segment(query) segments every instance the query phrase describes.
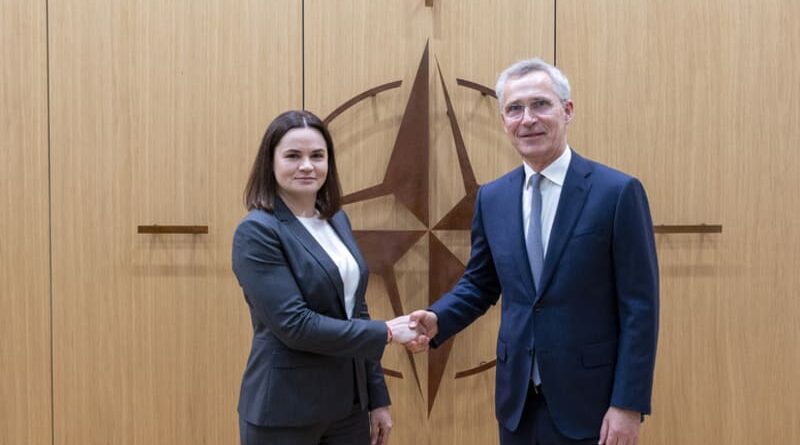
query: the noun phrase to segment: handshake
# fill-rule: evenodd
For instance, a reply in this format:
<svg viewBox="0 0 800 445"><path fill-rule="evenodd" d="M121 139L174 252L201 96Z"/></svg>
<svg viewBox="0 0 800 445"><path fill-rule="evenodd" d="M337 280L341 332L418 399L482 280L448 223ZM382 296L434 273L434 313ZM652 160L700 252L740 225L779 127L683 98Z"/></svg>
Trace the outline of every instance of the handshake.
<svg viewBox="0 0 800 445"><path fill-rule="evenodd" d="M430 311L422 310L418 310L407 315L401 316L385 322L389 332L389 342L394 343L398 343L404 345L408 351L414 353L427 351L430 340L438 333L438 318L436 314Z"/></svg>

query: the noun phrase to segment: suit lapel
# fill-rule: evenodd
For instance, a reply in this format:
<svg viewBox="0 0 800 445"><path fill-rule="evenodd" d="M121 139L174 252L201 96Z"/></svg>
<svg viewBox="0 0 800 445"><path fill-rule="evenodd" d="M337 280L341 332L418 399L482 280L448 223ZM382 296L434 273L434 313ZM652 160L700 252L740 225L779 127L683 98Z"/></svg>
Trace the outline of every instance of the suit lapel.
<svg viewBox="0 0 800 445"><path fill-rule="evenodd" d="M274 210L275 216L285 224L287 228L299 241L311 256L317 261L336 290L338 299L344 314L345 312L343 283L338 268L325 251L316 240L279 197L276 197Z"/></svg>
<svg viewBox="0 0 800 445"><path fill-rule="evenodd" d="M559 200L551 232L547 251L545 257L541 283L541 288L537 293L537 298L543 294L551 280L557 265L585 203L591 184L590 178L591 168L586 160L573 151L571 160Z"/></svg>
<svg viewBox="0 0 800 445"><path fill-rule="evenodd" d="M364 294L366 285L366 277L368 274L368 267L365 260L360 251L356 243L351 230L347 222L343 212L339 211L330 220L331 226L348 249L358 265L359 269L359 281L356 292L356 299L358 299ZM353 317L357 316L354 312Z"/></svg>

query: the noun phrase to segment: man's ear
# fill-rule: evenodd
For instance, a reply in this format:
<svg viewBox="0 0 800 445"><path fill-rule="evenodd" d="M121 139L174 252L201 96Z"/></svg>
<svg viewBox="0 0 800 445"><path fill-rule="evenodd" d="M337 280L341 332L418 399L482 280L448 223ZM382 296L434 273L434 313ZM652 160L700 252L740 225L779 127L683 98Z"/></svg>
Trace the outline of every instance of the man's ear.
<svg viewBox="0 0 800 445"><path fill-rule="evenodd" d="M568 123L571 121L574 116L574 106L573 101L569 100L564 104L565 116L565 122Z"/></svg>

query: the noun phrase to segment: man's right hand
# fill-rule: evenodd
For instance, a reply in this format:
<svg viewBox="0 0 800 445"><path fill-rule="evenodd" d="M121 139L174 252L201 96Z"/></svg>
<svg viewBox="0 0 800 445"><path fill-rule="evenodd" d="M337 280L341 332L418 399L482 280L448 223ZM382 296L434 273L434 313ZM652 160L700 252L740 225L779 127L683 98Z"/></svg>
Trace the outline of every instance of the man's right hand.
<svg viewBox="0 0 800 445"><path fill-rule="evenodd" d="M429 341L436 336L438 329L438 317L434 312L423 310L418 310L413 312L409 316L409 327L419 333L418 337L414 340L405 344L406 349L414 353L423 352L428 349Z"/></svg>

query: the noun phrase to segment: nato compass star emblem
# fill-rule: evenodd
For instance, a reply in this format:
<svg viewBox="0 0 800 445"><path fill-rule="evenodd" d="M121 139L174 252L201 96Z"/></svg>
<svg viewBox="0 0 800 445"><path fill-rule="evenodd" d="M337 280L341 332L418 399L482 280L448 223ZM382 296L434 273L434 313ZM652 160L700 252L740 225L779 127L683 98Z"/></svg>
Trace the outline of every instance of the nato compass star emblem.
<svg viewBox="0 0 800 445"><path fill-rule="evenodd" d="M436 67L443 90L451 132L454 139L465 195L440 221L431 222L429 216L430 121L429 102L429 50L426 44L415 78L383 180L380 184L343 196L343 204L350 204L391 194L425 226L427 230L355 230L354 235L364 255L371 273L382 276L394 316L406 314L411 308L403 307L394 266L424 236L429 237L428 304L433 303L454 285L466 268L433 231L469 231L478 184L467 154L466 147L438 61ZM427 396L429 416L434 404L453 345L453 337L438 348L429 350ZM347 101L325 118L326 124L330 124L336 117L361 101L402 85L400 80L369 89ZM494 360L472 368L457 372L453 378L461 378L491 369L496 364ZM457 85L479 91L483 95L495 97L493 89L458 78ZM407 353L418 390L423 393L414 356ZM402 373L389 369L384 369L386 376L403 378Z"/></svg>

